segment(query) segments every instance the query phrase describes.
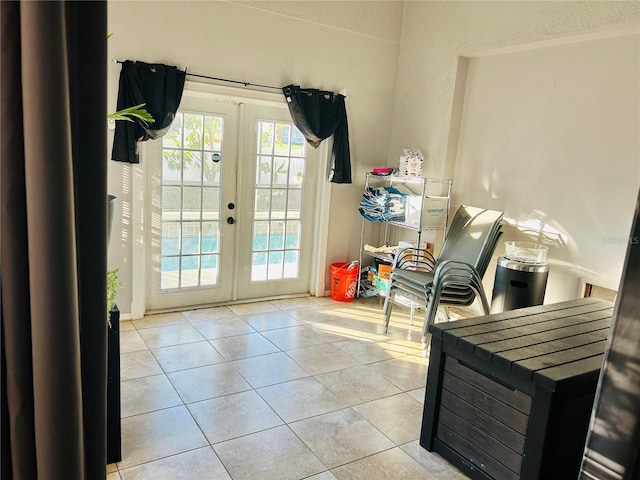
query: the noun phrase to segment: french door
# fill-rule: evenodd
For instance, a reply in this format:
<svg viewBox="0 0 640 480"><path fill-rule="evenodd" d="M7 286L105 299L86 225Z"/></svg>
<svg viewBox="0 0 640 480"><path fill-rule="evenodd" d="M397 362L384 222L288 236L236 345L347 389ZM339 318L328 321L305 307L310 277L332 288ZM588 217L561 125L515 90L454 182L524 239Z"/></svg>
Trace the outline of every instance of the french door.
<svg viewBox="0 0 640 480"><path fill-rule="evenodd" d="M223 303L236 300L305 293L309 291L313 241L316 177L318 154L306 142L292 122L286 107L263 106L190 95L185 91L180 109L168 133L147 147L150 175L147 228L147 265L146 310L154 310Z"/></svg>

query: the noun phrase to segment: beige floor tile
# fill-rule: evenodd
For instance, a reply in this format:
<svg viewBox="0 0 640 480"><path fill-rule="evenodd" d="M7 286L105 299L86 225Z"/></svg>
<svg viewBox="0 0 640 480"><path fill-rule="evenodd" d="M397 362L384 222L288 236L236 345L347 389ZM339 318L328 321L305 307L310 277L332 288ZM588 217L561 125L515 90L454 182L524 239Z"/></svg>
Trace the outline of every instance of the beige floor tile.
<svg viewBox="0 0 640 480"><path fill-rule="evenodd" d="M426 358L425 349L422 344L397 338L389 337L381 342L380 343L379 347L388 352L393 352L395 359L404 355L411 355L419 357Z"/></svg>
<svg viewBox="0 0 640 480"><path fill-rule="evenodd" d="M359 328L378 333L382 333L382 315L379 306L372 306L355 303L346 303L341 306L331 308L332 315L336 317L333 321L343 320L344 321L351 320L353 328Z"/></svg>
<svg viewBox="0 0 640 480"><path fill-rule="evenodd" d="M407 394L401 394L376 400L360 405L354 406L353 409L389 438L397 445L401 445L419 438L422 422L423 405Z"/></svg>
<svg viewBox="0 0 640 480"><path fill-rule="evenodd" d="M245 379L254 388L258 388L266 386L298 379L309 376L309 373L301 367L285 354L281 352L269 354L231 362L233 366Z"/></svg>
<svg viewBox="0 0 640 480"><path fill-rule="evenodd" d="M315 297L311 296L313 297L309 297L310 301L311 301L316 304L324 306L332 305L340 303L334 300L329 296Z"/></svg>
<svg viewBox="0 0 640 480"><path fill-rule="evenodd" d="M395 448L373 455L343 466L333 469L332 472L338 480L414 480L418 479L423 480L435 480L435 477L426 471L412 458L399 448Z"/></svg>
<svg viewBox="0 0 640 480"><path fill-rule="evenodd" d="M256 330L260 332L277 329L302 325L302 322L300 322L291 316L287 312L279 311L269 312L246 315L241 316L242 320L246 322Z"/></svg>
<svg viewBox="0 0 640 480"><path fill-rule="evenodd" d="M428 367L428 363L419 357L413 356L406 356L400 358L369 364L368 368L382 376L402 390L407 391L426 386L426 380Z"/></svg>
<svg viewBox="0 0 640 480"><path fill-rule="evenodd" d="M135 351L148 350L147 345L137 331L133 330L129 331L120 331L120 352L121 354Z"/></svg>
<svg viewBox="0 0 640 480"><path fill-rule="evenodd" d="M332 342L334 339L330 336L314 330L306 326L298 326L268 331L262 333L268 340L284 351Z"/></svg>
<svg viewBox="0 0 640 480"><path fill-rule="evenodd" d="M202 480L206 479L219 480L232 480L211 447L205 447L178 454L121 471L122 480Z"/></svg>
<svg viewBox="0 0 640 480"><path fill-rule="evenodd" d="M348 313L344 312L343 314L347 318L340 318L328 321L329 322L322 322L326 329L328 325L335 325L351 331L355 335L365 333L377 335L375 338L381 341L385 340L387 334L384 333L382 324L379 319L375 319L375 321L363 317L357 312L352 312ZM366 336L371 338L371 335Z"/></svg>
<svg viewBox="0 0 640 480"><path fill-rule="evenodd" d="M240 304L229 306L229 308L234 314L239 315L247 315L259 313L263 313L277 311L279 309L270 302L264 301L266 302L256 302Z"/></svg>
<svg viewBox="0 0 640 480"><path fill-rule="evenodd" d="M229 361L247 358L265 354L278 352L279 349L259 333L249 334L210 340L209 343Z"/></svg>
<svg viewBox="0 0 640 480"><path fill-rule="evenodd" d="M331 472L327 471L319 474L314 475L310 477L308 477L304 480L336 480L336 478Z"/></svg>
<svg viewBox="0 0 640 480"><path fill-rule="evenodd" d="M285 422L291 422L345 408L347 405L325 386L312 377L301 379L270 386L259 389L258 393Z"/></svg>
<svg viewBox="0 0 640 480"><path fill-rule="evenodd" d="M237 316L214 318L206 320L200 320L192 322L192 324L207 340L253 333L255 333L255 330Z"/></svg>
<svg viewBox="0 0 640 480"><path fill-rule="evenodd" d="M294 480L381 479L461 480L468 478L440 456L421 447L418 441L424 398L428 360L420 342L421 311L416 313L416 326L409 326L409 309L394 307L389 334L380 333L382 302L377 298L338 303L327 297L306 297L148 316L141 320L121 322L123 461L107 467L108 480L169 480L290 479Z"/></svg>
<svg viewBox="0 0 640 480"><path fill-rule="evenodd" d="M282 425L282 420L255 391L248 391L195 403L189 405L189 409L211 444L217 443L248 434Z"/></svg>
<svg viewBox="0 0 640 480"><path fill-rule="evenodd" d="M234 480L254 480L261 479L298 480L326 470L326 468L308 448L296 436L287 426L276 427L276 428L252 434L215 445L214 449Z"/></svg>
<svg viewBox="0 0 640 480"><path fill-rule="evenodd" d="M138 330L139 334L150 348L157 348L181 344L192 343L204 340L204 337L192 326L187 323L184 324L170 325L159 327L152 327Z"/></svg>
<svg viewBox="0 0 640 480"><path fill-rule="evenodd" d="M306 324L313 323L322 323L340 319L339 315L334 315L332 305L320 305L314 307L288 310L287 313L302 323Z"/></svg>
<svg viewBox="0 0 640 480"><path fill-rule="evenodd" d="M224 363L173 372L166 374L175 387L178 393L185 403L190 403L248 390L252 387L228 364Z"/></svg>
<svg viewBox="0 0 640 480"><path fill-rule="evenodd" d="M180 405L182 401L171 383L164 374L135 379L121 382L121 414L122 418Z"/></svg>
<svg viewBox="0 0 640 480"><path fill-rule="evenodd" d="M368 338L341 341L334 343L337 347L346 352L363 364L366 364L399 357L407 354L404 352L398 352L392 348L385 348L385 344Z"/></svg>
<svg viewBox="0 0 640 480"><path fill-rule="evenodd" d="M221 318L230 317L234 315L230 308L225 306L215 307L199 309L184 311L182 313L185 318L190 322L196 322L205 321L217 318Z"/></svg>
<svg viewBox="0 0 640 480"><path fill-rule="evenodd" d="M361 329L354 328L350 326L353 322L340 320L336 322L334 321L319 323L308 323L307 327L318 333L329 336L330 341L335 342L349 340L359 340L380 341L384 341L387 337L384 335L365 331Z"/></svg>
<svg viewBox="0 0 640 480"><path fill-rule="evenodd" d="M120 358L121 381L125 381L131 379L145 377L145 376L162 374L163 372L155 358L149 350L143 350L125 353L121 353Z"/></svg>
<svg viewBox="0 0 640 480"><path fill-rule="evenodd" d="M427 347L422 342L423 336L422 338L421 324L416 326L389 332L388 337L385 341L394 345L407 347L406 353L415 354L424 356L424 351Z"/></svg>
<svg viewBox="0 0 640 480"><path fill-rule="evenodd" d="M166 372L170 372L209 365L220 363L225 361L224 357L206 341L166 347L151 350L153 354L160 365Z"/></svg>
<svg viewBox="0 0 640 480"><path fill-rule="evenodd" d="M413 441L402 446L401 448L416 461L434 478L438 480L465 480L470 478L463 473L444 459L437 453L428 451L419 444L419 441Z"/></svg>
<svg viewBox="0 0 640 480"><path fill-rule="evenodd" d="M288 351L287 354L306 370L313 375L343 369L360 365L358 361L348 354L331 343L312 346Z"/></svg>
<svg viewBox="0 0 640 480"><path fill-rule="evenodd" d="M307 297L300 297L298 298L283 299L277 300L272 300L270 303L276 307L281 310L289 310L299 308L309 308L314 307L317 305Z"/></svg>
<svg viewBox="0 0 640 480"><path fill-rule="evenodd" d="M402 392L398 388L366 366L361 366L318 375L317 374L316 378L350 406L363 403L383 397L394 395Z"/></svg>
<svg viewBox="0 0 640 480"><path fill-rule="evenodd" d="M135 330L135 328L132 321L131 320L127 320L125 321L120 321L119 324L119 328L120 332L127 331L131 331Z"/></svg>
<svg viewBox="0 0 640 480"><path fill-rule="evenodd" d="M289 425L296 434L327 467L331 468L348 463L393 447L393 443L351 408L347 408L296 422Z"/></svg>
<svg viewBox="0 0 640 480"><path fill-rule="evenodd" d="M425 397L426 391L426 387L425 387L413 390L407 392L408 395L410 395L418 401L419 403L424 404Z"/></svg>
<svg viewBox="0 0 640 480"><path fill-rule="evenodd" d="M170 325L182 324L187 322L185 317L179 312L172 312L170 313L156 314L144 316L142 319L132 320L132 322L136 329L140 329Z"/></svg>
<svg viewBox="0 0 640 480"><path fill-rule="evenodd" d="M207 441L185 406L180 406L126 418L122 419L122 449L123 459L119 468L123 469L183 452L208 445Z"/></svg>

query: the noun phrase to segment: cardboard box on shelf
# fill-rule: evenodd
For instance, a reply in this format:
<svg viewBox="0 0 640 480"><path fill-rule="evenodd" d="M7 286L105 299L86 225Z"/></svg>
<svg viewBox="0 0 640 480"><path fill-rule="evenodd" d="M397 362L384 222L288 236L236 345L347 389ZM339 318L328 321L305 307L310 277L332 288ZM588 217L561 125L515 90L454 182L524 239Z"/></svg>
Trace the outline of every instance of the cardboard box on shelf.
<svg viewBox="0 0 640 480"><path fill-rule="evenodd" d="M420 246L417 245L417 241L408 241L404 240L398 242L399 249L410 248L415 248L417 247L424 250L427 250L428 252L433 254L434 250L434 243L430 242L420 242Z"/></svg>
<svg viewBox="0 0 640 480"><path fill-rule="evenodd" d="M382 264L380 264L378 268L378 277L381 279L386 280L390 279L391 269L392 269L392 265Z"/></svg>
<svg viewBox="0 0 640 480"><path fill-rule="evenodd" d="M376 276L375 283L375 288L385 295L388 293L390 286L390 279L385 279L378 276Z"/></svg>

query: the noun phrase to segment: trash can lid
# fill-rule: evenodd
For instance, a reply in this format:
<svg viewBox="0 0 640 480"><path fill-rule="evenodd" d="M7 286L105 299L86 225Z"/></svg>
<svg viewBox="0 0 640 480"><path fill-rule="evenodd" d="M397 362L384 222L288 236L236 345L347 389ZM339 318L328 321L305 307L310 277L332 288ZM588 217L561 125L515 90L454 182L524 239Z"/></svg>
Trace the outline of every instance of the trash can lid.
<svg viewBox="0 0 640 480"><path fill-rule="evenodd" d="M531 263L518 261L509 259L505 257L499 257L497 261L498 266L512 270L540 273L549 271L549 264L545 262L546 263Z"/></svg>

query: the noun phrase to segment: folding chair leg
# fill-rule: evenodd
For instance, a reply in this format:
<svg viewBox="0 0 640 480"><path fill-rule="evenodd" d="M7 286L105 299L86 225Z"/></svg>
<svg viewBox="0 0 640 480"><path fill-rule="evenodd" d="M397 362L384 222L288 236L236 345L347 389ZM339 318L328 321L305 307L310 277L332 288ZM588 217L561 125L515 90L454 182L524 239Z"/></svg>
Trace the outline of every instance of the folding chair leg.
<svg viewBox="0 0 640 480"><path fill-rule="evenodd" d="M436 312L434 318L433 323L448 322L449 320L449 313L448 308L442 305L440 305L436 308Z"/></svg>
<svg viewBox="0 0 640 480"><path fill-rule="evenodd" d="M433 301L433 294L426 306L425 311L425 315L422 330L422 335L423 343L426 338L428 334L428 326L434 323L434 320L437 312L438 304L436 301Z"/></svg>
<svg viewBox="0 0 640 480"><path fill-rule="evenodd" d="M392 296L396 294L393 294L390 290L388 294L387 294L383 308L383 333L387 334L389 324L392 307L393 302L392 301Z"/></svg>
<svg viewBox="0 0 640 480"><path fill-rule="evenodd" d="M486 296L486 295L483 289L479 289L477 297L481 298L480 299L480 302L482 306L485 315L489 315L490 311L488 302Z"/></svg>

